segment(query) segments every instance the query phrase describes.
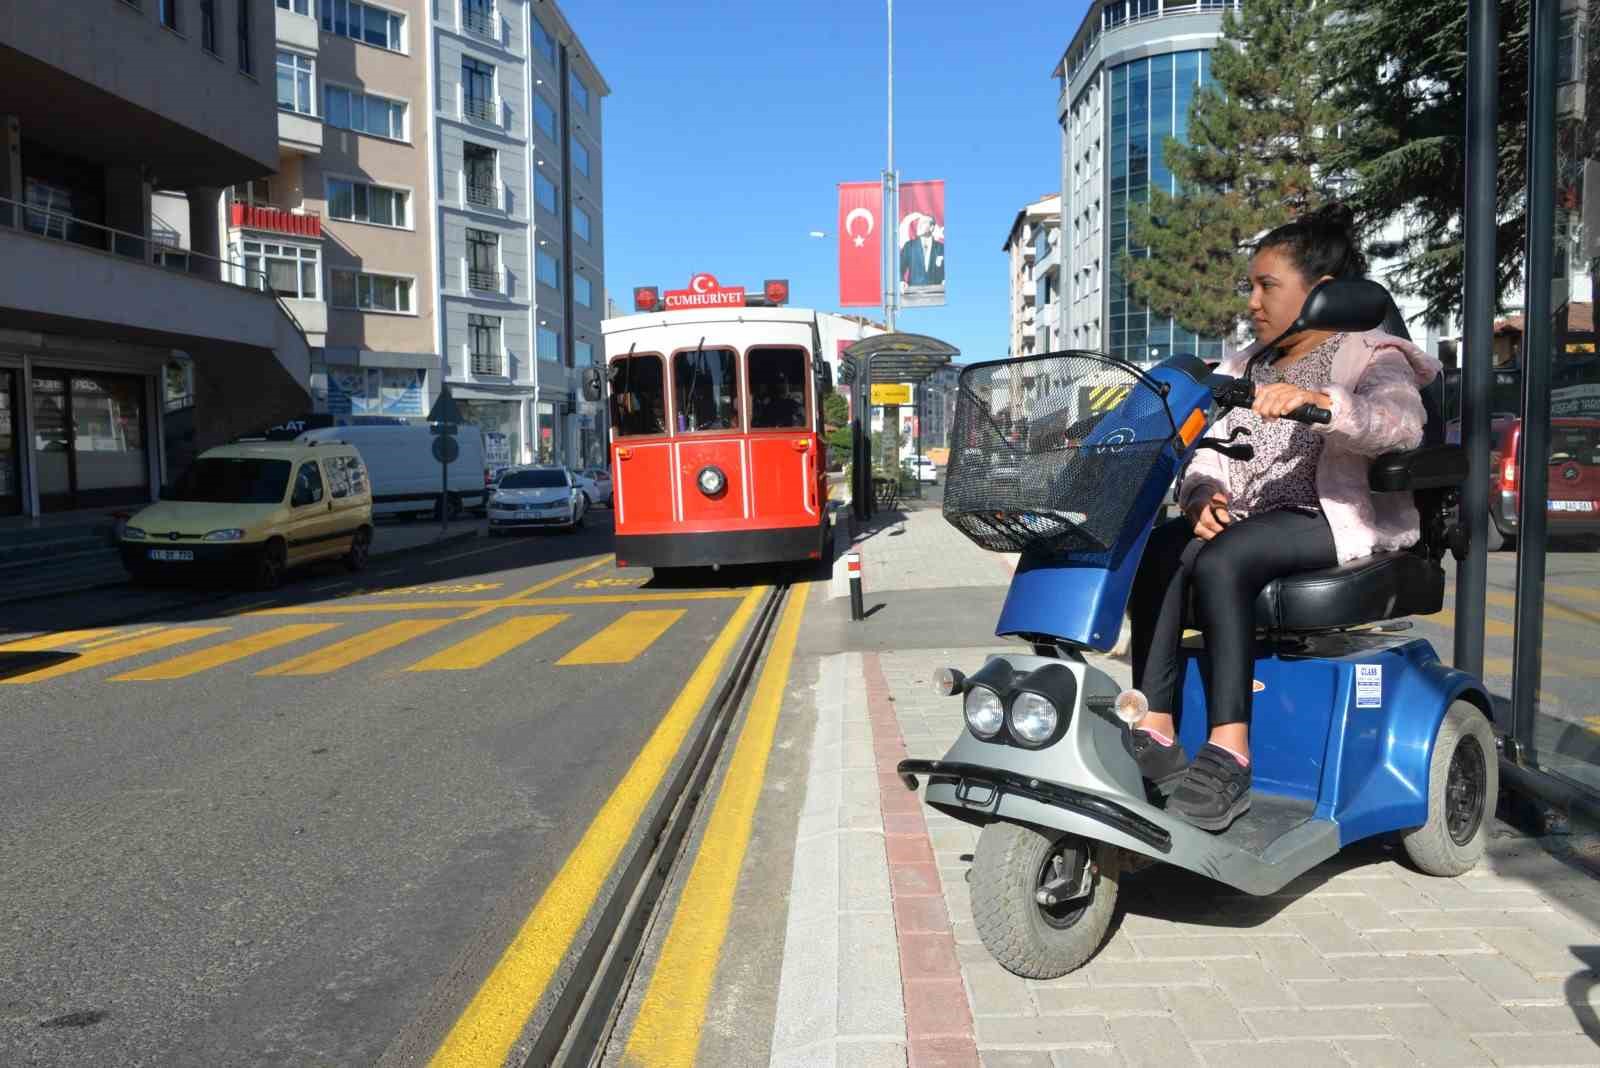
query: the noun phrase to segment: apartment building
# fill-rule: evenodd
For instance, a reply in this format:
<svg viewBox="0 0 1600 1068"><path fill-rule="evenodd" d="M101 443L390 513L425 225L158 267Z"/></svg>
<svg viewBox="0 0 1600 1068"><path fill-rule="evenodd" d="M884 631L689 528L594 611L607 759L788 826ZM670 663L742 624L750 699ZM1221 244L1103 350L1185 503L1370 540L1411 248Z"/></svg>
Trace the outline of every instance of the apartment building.
<svg viewBox="0 0 1600 1068"><path fill-rule="evenodd" d="M1061 195L1051 192L1018 212L1001 248L1008 258L1009 304L1008 355L1019 356L1049 351L1059 337L1060 271L1059 235L1061 215Z"/></svg>
<svg viewBox="0 0 1600 1068"><path fill-rule="evenodd" d="M150 500L169 472L166 444L168 382L180 379L191 446L202 448L306 409L311 343L296 317L241 264L228 264L221 220L222 190L269 174L277 167L279 134L273 103L274 10L266 0L55 0L47 7L12 3L0 8L0 280L0 514L37 514L134 505ZM154 210L158 189L179 191L174 198L196 208L182 251L173 250Z"/></svg>

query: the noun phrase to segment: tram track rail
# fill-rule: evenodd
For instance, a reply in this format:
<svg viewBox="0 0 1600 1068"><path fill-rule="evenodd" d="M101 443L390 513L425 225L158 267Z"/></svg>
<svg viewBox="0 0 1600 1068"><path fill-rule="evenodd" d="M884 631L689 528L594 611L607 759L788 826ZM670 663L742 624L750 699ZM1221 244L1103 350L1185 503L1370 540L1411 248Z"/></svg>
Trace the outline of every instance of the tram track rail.
<svg viewBox="0 0 1600 1068"><path fill-rule="evenodd" d="M708 706L648 824L641 827L638 835L645 843L627 862L594 924L593 934L581 951L523 1063L526 1068L585 1068L599 1063L605 1055L657 922L663 918L669 888L689 857L687 845L730 734L741 713L792 587L788 580L777 583L763 599L723 681Z"/></svg>

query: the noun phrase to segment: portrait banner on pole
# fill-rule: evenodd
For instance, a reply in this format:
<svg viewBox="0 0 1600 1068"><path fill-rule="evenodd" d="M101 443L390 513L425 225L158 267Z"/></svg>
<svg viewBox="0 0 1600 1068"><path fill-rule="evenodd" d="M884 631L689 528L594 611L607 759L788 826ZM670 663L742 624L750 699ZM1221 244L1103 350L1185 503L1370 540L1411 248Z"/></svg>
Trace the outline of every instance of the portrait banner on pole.
<svg viewBox="0 0 1600 1068"><path fill-rule="evenodd" d="M945 184L943 180L903 182L899 187L899 217L896 238L898 253L898 280L900 287L900 304L905 307L940 306L945 305Z"/></svg>

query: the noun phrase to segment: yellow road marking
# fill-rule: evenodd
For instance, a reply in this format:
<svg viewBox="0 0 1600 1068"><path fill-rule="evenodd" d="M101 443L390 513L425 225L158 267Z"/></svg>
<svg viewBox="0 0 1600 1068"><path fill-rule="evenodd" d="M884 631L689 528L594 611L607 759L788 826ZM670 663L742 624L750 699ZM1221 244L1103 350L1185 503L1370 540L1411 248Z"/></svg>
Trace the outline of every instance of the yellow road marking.
<svg viewBox="0 0 1600 1068"><path fill-rule="evenodd" d="M1544 606L1544 616L1547 620L1552 619L1592 626L1600 623L1600 615L1571 608L1557 604L1547 602ZM1515 594L1490 591L1485 595L1489 604L1515 609L1516 601Z"/></svg>
<svg viewBox="0 0 1600 1068"><path fill-rule="evenodd" d="M504 583L489 583L439 584L398 587L375 592L377 596L447 594L468 594L486 592L501 588Z"/></svg>
<svg viewBox="0 0 1600 1068"><path fill-rule="evenodd" d="M99 647L82 655L27 674L1 679L0 684L8 685L27 684L47 680L97 667L228 630L223 626L196 626L171 628L125 641Z"/></svg>
<svg viewBox="0 0 1600 1068"><path fill-rule="evenodd" d="M633 839L637 824L682 745L766 589L760 587L749 591L582 837L430 1061L437 1068L465 1066L501 1066L585 920L624 846Z"/></svg>
<svg viewBox="0 0 1600 1068"><path fill-rule="evenodd" d="M574 583L572 588L579 589L628 588L638 587L648 580L641 578L618 578L585 579Z"/></svg>
<svg viewBox="0 0 1600 1068"><path fill-rule="evenodd" d="M1583 721L1589 729L1600 734L1600 715L1586 716Z"/></svg>
<svg viewBox="0 0 1600 1068"><path fill-rule="evenodd" d="M0 652L25 652L52 651L91 640L117 634L116 628L92 628L58 632L17 640L0 645Z"/></svg>
<svg viewBox="0 0 1600 1068"><path fill-rule="evenodd" d="M266 609L269 606L280 603L280 599L273 598L255 602L247 605L239 606L221 613L221 617L228 617L242 615Z"/></svg>
<svg viewBox="0 0 1600 1068"><path fill-rule="evenodd" d="M442 670L467 670L482 667L509 651L543 634L569 617L563 614L517 616L507 619L408 668L409 673Z"/></svg>
<svg viewBox="0 0 1600 1068"><path fill-rule="evenodd" d="M313 614L352 614L444 610L450 609L465 610L537 607L550 607L739 599L746 595L744 591L697 591L688 590L669 593L639 592L624 594L525 596L491 600L451 600L376 602L356 604L320 604L289 606L264 610L253 615L269 617Z"/></svg>
<svg viewBox="0 0 1600 1068"><path fill-rule="evenodd" d="M805 608L806 584L792 589L770 651L675 916L628 1043L626 1062L652 1066L693 1066L712 985L731 916L740 870L745 856Z"/></svg>
<svg viewBox="0 0 1600 1068"><path fill-rule="evenodd" d="M257 672L257 676L305 676L331 673L449 624L452 620L410 620L394 622L315 651L289 660Z"/></svg>
<svg viewBox="0 0 1600 1068"><path fill-rule="evenodd" d="M641 610L629 612L607 626L557 661L558 666L566 666L629 663L639 656L686 613L683 609L667 610Z"/></svg>
<svg viewBox="0 0 1600 1068"><path fill-rule="evenodd" d="M1455 625L1455 613L1449 609L1443 609L1431 615L1419 618L1417 622L1449 629L1453 629ZM1485 632L1487 636L1511 637L1514 632L1513 625L1496 620L1489 619L1485 621Z"/></svg>
<svg viewBox="0 0 1600 1068"><path fill-rule="evenodd" d="M274 628L264 632L179 656L163 662L113 677L110 681L150 681L183 678L315 635L335 628L339 624L291 624Z"/></svg>
<svg viewBox="0 0 1600 1068"><path fill-rule="evenodd" d="M139 637L162 630L160 625L143 628L83 643L78 648L85 650L92 649L122 640Z"/></svg>
<svg viewBox="0 0 1600 1068"><path fill-rule="evenodd" d="M513 600L537 594L613 562L614 557L608 554L565 572L553 578L540 582L513 595Z"/></svg>

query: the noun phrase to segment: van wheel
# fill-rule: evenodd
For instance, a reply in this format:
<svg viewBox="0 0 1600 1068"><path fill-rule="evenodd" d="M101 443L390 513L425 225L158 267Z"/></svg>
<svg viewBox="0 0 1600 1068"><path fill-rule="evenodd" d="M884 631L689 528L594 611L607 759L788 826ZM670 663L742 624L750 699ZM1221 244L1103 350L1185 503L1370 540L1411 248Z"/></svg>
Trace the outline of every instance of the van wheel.
<svg viewBox="0 0 1600 1068"><path fill-rule="evenodd" d="M461 498L457 494L451 493L445 497L449 511L449 519L453 521L459 518L463 509ZM437 520L442 518L441 511L441 504L436 502L432 517Z"/></svg>
<svg viewBox="0 0 1600 1068"><path fill-rule="evenodd" d="M351 546L345 557L346 568L352 572L359 572L365 569L369 561L372 532L370 528L362 527L353 536Z"/></svg>
<svg viewBox="0 0 1600 1068"><path fill-rule="evenodd" d="M286 567L286 547L284 541L275 538L267 543L257 558L254 576L254 587L260 591L269 591L277 589L281 585Z"/></svg>
<svg viewBox="0 0 1600 1068"><path fill-rule="evenodd" d="M1444 877L1458 876L1472 869L1482 857L1487 844L1489 824L1496 807L1498 791L1498 756L1492 726L1475 705L1459 700L1451 704L1436 733L1429 770L1427 823L1401 837L1409 859L1424 873Z"/></svg>
<svg viewBox="0 0 1600 1068"><path fill-rule="evenodd" d="M1024 978L1055 979L1084 965L1104 943L1115 912L1123 855L1117 847L1024 825L996 821L982 828L970 873L973 914L983 944L1002 967ZM1088 895L1054 904L1043 903L1040 898L1047 886L1069 875L1085 850L1090 873Z"/></svg>

